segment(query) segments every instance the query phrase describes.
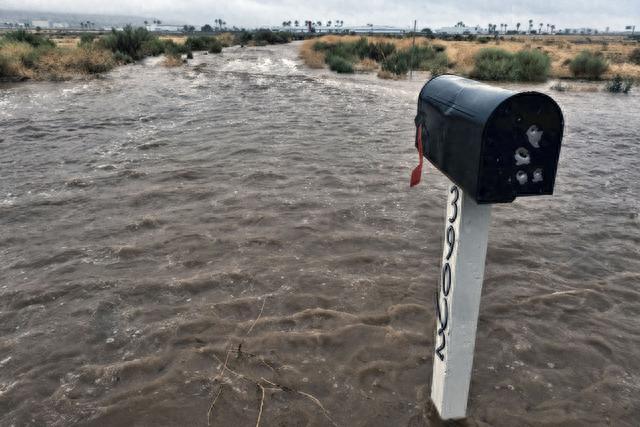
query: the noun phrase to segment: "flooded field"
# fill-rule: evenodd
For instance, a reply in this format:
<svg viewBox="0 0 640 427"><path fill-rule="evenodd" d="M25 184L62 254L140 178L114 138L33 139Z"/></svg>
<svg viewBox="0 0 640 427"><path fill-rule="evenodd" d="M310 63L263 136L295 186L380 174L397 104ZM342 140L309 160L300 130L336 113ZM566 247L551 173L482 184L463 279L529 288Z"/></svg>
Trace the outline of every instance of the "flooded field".
<svg viewBox="0 0 640 427"><path fill-rule="evenodd" d="M428 164L422 185L409 190L409 175L418 158L413 146L415 103L425 76L393 83L368 75L341 76L302 67L295 45L225 50L222 56L197 56L187 68L167 69L153 62L120 68L101 79L87 82L27 83L0 87L0 426L216 425L261 426L426 426L435 327L433 294L438 284L447 181ZM565 112L566 135L562 149L555 196L520 200L513 204L494 206L469 405L470 424L505 426L637 425L640 415L640 102L638 91L627 96L578 92L551 93L549 84L531 87L552 94Z"/></svg>

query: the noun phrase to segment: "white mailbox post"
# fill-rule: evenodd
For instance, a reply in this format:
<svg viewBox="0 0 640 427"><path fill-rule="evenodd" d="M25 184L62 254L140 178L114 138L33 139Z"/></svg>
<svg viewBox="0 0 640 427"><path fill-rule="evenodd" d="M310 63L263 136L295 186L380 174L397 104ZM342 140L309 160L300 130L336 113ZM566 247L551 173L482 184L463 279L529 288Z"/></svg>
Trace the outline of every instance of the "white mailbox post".
<svg viewBox="0 0 640 427"><path fill-rule="evenodd" d="M436 330L431 397L442 419L465 418L472 369L477 325L484 272L491 209L491 205L480 205L453 183L449 186L444 233L445 239L442 260L440 283L435 297L436 315Z"/></svg>

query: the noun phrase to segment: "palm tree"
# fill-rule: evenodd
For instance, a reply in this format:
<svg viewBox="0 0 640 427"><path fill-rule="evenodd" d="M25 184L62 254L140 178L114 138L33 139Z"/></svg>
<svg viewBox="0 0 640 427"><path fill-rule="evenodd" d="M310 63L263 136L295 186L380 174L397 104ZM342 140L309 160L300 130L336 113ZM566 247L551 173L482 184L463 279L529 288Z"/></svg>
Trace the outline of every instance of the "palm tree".
<svg viewBox="0 0 640 427"><path fill-rule="evenodd" d="M516 24L516 31L519 32L519 27L520 29L521 24L522 23L518 22Z"/></svg>
<svg viewBox="0 0 640 427"><path fill-rule="evenodd" d="M542 23L540 23L539 26L539 34L543 33L542 32L542 28L544 24Z"/></svg>
<svg viewBox="0 0 640 427"><path fill-rule="evenodd" d="M529 19L529 34L531 34L533 29L533 20L531 19Z"/></svg>
<svg viewBox="0 0 640 427"><path fill-rule="evenodd" d="M328 21L327 21L326 25L327 27L331 27L331 25L332 21L330 20Z"/></svg>
<svg viewBox="0 0 640 427"><path fill-rule="evenodd" d="M554 33L555 33L555 27L556 29L555 25L552 24L551 27L551 32Z"/></svg>
<svg viewBox="0 0 640 427"><path fill-rule="evenodd" d="M321 21L317 21L317 23L316 23L318 27L321 27L322 26L322 22Z"/></svg>
<svg viewBox="0 0 640 427"><path fill-rule="evenodd" d="M300 21L296 20L294 22L295 27L299 27L299 22Z"/></svg>

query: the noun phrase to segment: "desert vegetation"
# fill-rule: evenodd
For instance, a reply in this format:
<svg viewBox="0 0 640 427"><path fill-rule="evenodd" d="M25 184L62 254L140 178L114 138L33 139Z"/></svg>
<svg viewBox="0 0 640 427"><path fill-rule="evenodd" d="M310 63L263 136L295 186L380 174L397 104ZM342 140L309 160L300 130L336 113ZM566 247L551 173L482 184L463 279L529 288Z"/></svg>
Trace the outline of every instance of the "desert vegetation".
<svg viewBox="0 0 640 427"><path fill-rule="evenodd" d="M415 49L411 38L340 36L331 35L305 41L300 48L300 56L309 67L316 68L328 67L339 72L376 71L380 77L401 78L411 69L428 71L434 75L449 72L482 80L543 82L550 78L561 79L610 80L619 75L622 79L631 81L640 79L640 48L637 41L611 36L554 36L456 37L437 39L433 37L416 37ZM363 46L388 46L383 58L370 56Z"/></svg>
<svg viewBox="0 0 640 427"><path fill-rule="evenodd" d="M97 47L85 40L77 46L70 48L60 48L52 41L36 34L32 34L22 30L5 34L0 40L0 79L12 79L16 80L31 79L42 79L57 80L68 79L75 75L87 75L101 73L108 71L116 65L117 60L113 53L105 49Z"/></svg>
<svg viewBox="0 0 640 427"><path fill-rule="evenodd" d="M369 71L378 70L381 77L405 76L410 70L420 70L429 71L433 74L440 74L447 71L448 65L448 58L445 52L445 47L422 41L416 44L396 43L383 38L351 37L342 37L331 36L323 37L318 40L308 40L303 43L301 55L307 64L314 68L320 68L327 64L330 69L339 73L352 73L356 71Z"/></svg>
<svg viewBox="0 0 640 427"><path fill-rule="evenodd" d="M619 75L616 75L613 79L605 84L605 91L612 93L620 93L627 94L631 89L634 83L633 79L623 78Z"/></svg>
<svg viewBox="0 0 640 427"><path fill-rule="evenodd" d="M549 74L551 61L547 54L536 50L523 50L513 53L497 48L484 48L477 53L475 59L475 65L470 76L482 80L536 82L546 81Z"/></svg>
<svg viewBox="0 0 640 427"><path fill-rule="evenodd" d="M575 77L593 80L599 80L609 67L608 63L601 52L595 52L587 50L584 50L571 60L569 64L569 68Z"/></svg>
<svg viewBox="0 0 640 427"><path fill-rule="evenodd" d="M0 80L66 80L79 76L90 76L107 72L119 65L132 63L148 57L164 55L163 65L171 67L180 66L188 59L193 59L193 51L204 51L215 54L221 53L223 48L236 44L251 45L264 45L290 42L291 38L290 34L262 30L235 34L224 33L213 36L159 37L143 28L126 27L120 31L113 30L105 34L82 34L78 37L58 39L50 39L43 35L25 30L10 31L0 36Z"/></svg>

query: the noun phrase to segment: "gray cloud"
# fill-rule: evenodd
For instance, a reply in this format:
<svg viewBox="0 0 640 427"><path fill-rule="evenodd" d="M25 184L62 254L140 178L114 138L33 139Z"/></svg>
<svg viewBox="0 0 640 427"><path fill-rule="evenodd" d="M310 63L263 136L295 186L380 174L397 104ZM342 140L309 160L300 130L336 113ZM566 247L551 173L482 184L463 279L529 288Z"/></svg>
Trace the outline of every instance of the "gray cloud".
<svg viewBox="0 0 640 427"><path fill-rule="evenodd" d="M408 27L416 18L420 28L452 25L461 20L468 25L485 25L489 23L507 23L513 27L517 21L524 25L531 18L536 24L541 22L555 24L557 28L573 27L587 27L621 29L626 25L637 24L640 28L640 0L605 1L601 0L517 0L509 2L502 0L442 0L438 1L398 0L371 0L366 2L357 0L296 1L290 0L238 0L234 1L202 0L106 0L3 0L3 8L75 13L132 15L162 19L166 22L201 24L212 23L217 18L222 18L230 25L249 27L268 25L277 25L284 20L343 20L346 25L362 25L367 23Z"/></svg>

